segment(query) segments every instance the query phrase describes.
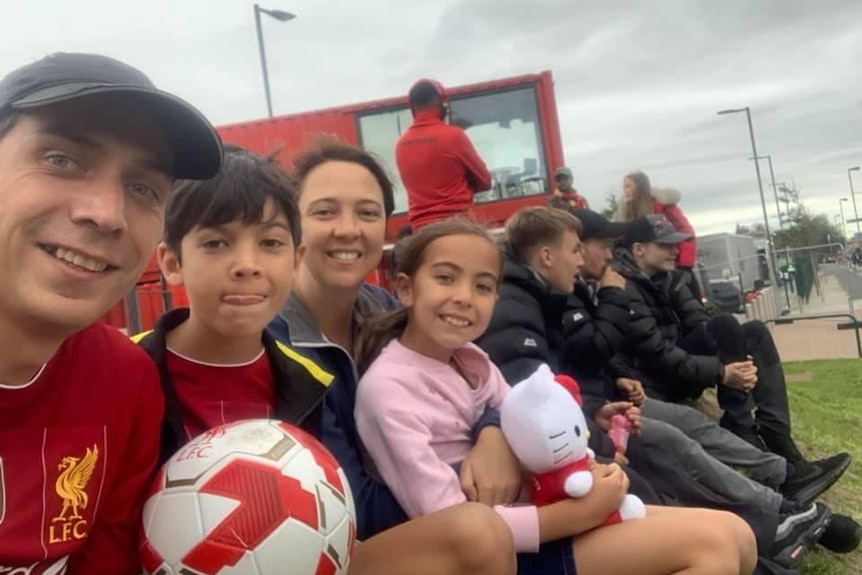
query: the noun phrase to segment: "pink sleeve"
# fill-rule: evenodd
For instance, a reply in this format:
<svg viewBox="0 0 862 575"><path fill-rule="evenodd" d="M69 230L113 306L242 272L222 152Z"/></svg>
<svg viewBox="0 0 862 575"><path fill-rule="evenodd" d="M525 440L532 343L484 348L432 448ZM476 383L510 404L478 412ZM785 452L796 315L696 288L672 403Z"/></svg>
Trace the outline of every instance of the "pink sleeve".
<svg viewBox="0 0 862 575"><path fill-rule="evenodd" d="M488 385L489 387L489 394L488 405L493 408L499 410L503 400L511 388L505 379L498 367L488 359L490 369Z"/></svg>
<svg viewBox="0 0 862 575"><path fill-rule="evenodd" d="M693 268L696 261L696 242L695 231L680 208L674 204L669 205L664 205L662 211L671 223L676 231L691 235L691 239L679 245L678 266L685 268Z"/></svg>
<svg viewBox="0 0 862 575"><path fill-rule="evenodd" d="M389 377L378 376L370 371L371 378L363 377L358 386L355 415L357 427L361 440L384 482L409 517L414 518L466 502L466 497L461 490L459 478L454 468L440 459L431 445L432 433L421 416L422 404L400 382ZM538 512L534 506L517 507L495 507L497 511L511 529L516 549L520 551L536 551L539 546Z"/></svg>

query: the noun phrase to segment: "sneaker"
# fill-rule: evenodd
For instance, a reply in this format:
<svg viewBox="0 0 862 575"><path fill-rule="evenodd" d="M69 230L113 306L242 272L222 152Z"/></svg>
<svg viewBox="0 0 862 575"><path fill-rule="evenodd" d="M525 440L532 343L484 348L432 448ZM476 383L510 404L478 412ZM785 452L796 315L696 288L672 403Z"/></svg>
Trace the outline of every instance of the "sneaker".
<svg viewBox="0 0 862 575"><path fill-rule="evenodd" d="M835 514L820 540L819 544L828 550L837 553L849 553L857 549L862 539L862 526L852 518L845 515Z"/></svg>
<svg viewBox="0 0 862 575"><path fill-rule="evenodd" d="M844 473L849 467L851 460L850 454L842 453L825 459L811 462L795 462L796 472L794 476L786 480L784 484L780 486L780 491L785 498L806 506L810 504L831 487Z"/></svg>
<svg viewBox="0 0 862 575"><path fill-rule="evenodd" d="M793 513L781 515L775 538L769 556L777 563L789 569L795 567L806 553L816 544L826 530L831 518L831 512L828 507L820 503L816 503L808 506L797 506Z"/></svg>

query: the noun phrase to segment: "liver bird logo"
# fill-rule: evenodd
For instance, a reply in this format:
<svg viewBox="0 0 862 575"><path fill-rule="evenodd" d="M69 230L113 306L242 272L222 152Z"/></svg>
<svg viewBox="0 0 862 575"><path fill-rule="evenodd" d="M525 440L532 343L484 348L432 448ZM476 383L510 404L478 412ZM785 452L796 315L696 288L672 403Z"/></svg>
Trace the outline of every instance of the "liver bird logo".
<svg viewBox="0 0 862 575"><path fill-rule="evenodd" d="M57 495L63 500L62 508L59 514L53 518L53 522L69 521L82 518L81 511L87 507L89 499L86 489L95 469L99 454L98 447L94 444L92 448L87 448L85 454L81 457L65 456L58 465L60 473L56 481L55 487Z"/></svg>

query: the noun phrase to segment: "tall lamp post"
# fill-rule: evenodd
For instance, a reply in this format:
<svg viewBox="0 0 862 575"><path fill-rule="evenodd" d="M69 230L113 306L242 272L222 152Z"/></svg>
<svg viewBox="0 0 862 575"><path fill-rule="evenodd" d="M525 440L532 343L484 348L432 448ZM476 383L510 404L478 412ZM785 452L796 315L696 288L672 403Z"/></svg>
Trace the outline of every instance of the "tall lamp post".
<svg viewBox="0 0 862 575"><path fill-rule="evenodd" d="M755 166L763 217L767 242L767 249L769 253L769 260L772 268L773 280L776 285L778 272L776 264L771 233L769 225L765 199L764 195L761 175L759 167L759 162L755 161ZM739 113L745 113L747 119L752 150L752 157L757 158L758 156L755 138L751 116L750 107L746 107L737 109L728 109L717 112L718 115L723 115ZM789 295L786 294L788 312L790 307Z"/></svg>
<svg viewBox="0 0 862 575"><path fill-rule="evenodd" d="M763 156L760 156L756 158L751 158L755 160L767 159L768 161L771 183L774 193L774 197L776 206L779 225L779 229L783 229L783 221L778 197L777 186L775 181L772 160L771 155L767 155Z"/></svg>
<svg viewBox="0 0 862 575"><path fill-rule="evenodd" d="M852 167L847 170L852 202L854 211L854 216L857 229L857 232L860 232L860 225L856 202L854 188L853 190L852 172L856 171L860 171L860 166L855 166L857 167Z"/></svg>
<svg viewBox="0 0 862 575"><path fill-rule="evenodd" d="M265 14L281 22L286 22L295 18L294 14L285 11L277 10L270 10L262 8L257 4L254 4L254 13L258 43L263 76L264 88L267 106L268 117L273 117L271 97L265 50L262 31L261 18L261 13Z"/></svg>
<svg viewBox="0 0 862 575"><path fill-rule="evenodd" d="M841 222L841 230L845 237L845 242L847 239L846 221L843 207L843 203L849 201L847 197L839 198L839 203Z"/></svg>

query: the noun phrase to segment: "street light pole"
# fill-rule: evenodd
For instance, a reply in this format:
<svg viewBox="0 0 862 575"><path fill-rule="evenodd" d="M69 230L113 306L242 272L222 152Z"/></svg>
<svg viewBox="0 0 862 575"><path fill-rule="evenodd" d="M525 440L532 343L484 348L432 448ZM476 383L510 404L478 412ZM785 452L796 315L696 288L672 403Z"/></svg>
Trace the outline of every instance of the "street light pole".
<svg viewBox="0 0 862 575"><path fill-rule="evenodd" d="M769 225L765 199L763 190L762 179L758 161L755 162L756 173L765 229L770 262L772 266L773 278L776 285L778 272L776 264L772 238ZM717 112L718 115L732 114L745 112L747 119L752 150L752 155L755 159L758 157L752 119L751 116L750 107L746 107L737 109L728 109ZM789 296L786 292L787 306L787 310L790 311L790 305Z"/></svg>
<svg viewBox="0 0 862 575"><path fill-rule="evenodd" d="M860 171L860 166L855 166L857 167L852 167L847 170L852 202L854 210L854 216L857 229L857 233L861 231L859 219L855 197L855 193L853 188L852 173L854 171Z"/></svg>
<svg viewBox="0 0 862 575"><path fill-rule="evenodd" d="M841 230L845 238L845 243L847 239L846 221L843 208L843 203L849 200L846 198L839 198L839 203L841 222Z"/></svg>
<svg viewBox="0 0 862 575"><path fill-rule="evenodd" d="M767 155L756 158L755 157L755 161L762 159L767 159L768 161L771 183L774 193L774 198L776 206L778 218L779 226L780 229L783 230L783 221L778 196L777 187L774 176L773 166L772 162L771 155Z"/></svg>
<svg viewBox="0 0 862 575"><path fill-rule="evenodd" d="M262 8L257 4L254 4L254 13L257 36L263 79L267 108L268 117L272 118L273 114L269 81L264 42L263 37L261 19L261 12L281 22L285 22L296 17L294 14L279 10L270 10Z"/></svg>

